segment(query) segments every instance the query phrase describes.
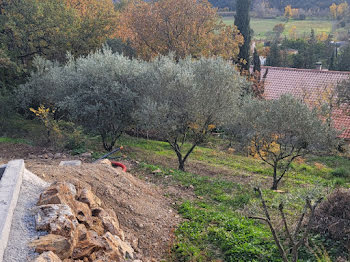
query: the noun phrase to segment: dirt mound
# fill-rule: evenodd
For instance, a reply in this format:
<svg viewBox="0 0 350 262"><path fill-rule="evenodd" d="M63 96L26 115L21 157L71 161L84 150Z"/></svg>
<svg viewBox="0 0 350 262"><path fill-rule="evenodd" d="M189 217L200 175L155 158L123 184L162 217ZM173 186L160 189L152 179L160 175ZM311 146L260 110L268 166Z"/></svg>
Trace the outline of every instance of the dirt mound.
<svg viewBox="0 0 350 262"><path fill-rule="evenodd" d="M27 164L27 169L41 177L48 182L61 181L69 182L83 186L87 184L91 186L92 190L103 202L103 207L113 209L117 215L122 229L125 233L126 240L131 243L136 252L136 257L142 259L142 261L159 261L166 258L172 244L174 227L180 222L180 218L172 207L170 199L165 198L161 190L155 186L144 182L127 173L121 171L104 164L86 164L76 167L58 166L32 162Z"/></svg>
<svg viewBox="0 0 350 262"><path fill-rule="evenodd" d="M326 234L333 239L336 240L344 241L346 245L350 251L350 189L339 189L332 193L317 209L315 215L315 220L314 230L322 234Z"/></svg>

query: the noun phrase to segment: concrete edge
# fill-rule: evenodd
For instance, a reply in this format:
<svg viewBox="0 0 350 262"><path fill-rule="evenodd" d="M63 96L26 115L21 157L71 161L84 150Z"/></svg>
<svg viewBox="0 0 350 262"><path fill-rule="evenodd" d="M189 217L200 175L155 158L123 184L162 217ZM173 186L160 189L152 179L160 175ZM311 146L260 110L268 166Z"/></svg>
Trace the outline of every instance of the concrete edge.
<svg viewBox="0 0 350 262"><path fill-rule="evenodd" d="M23 177L24 169L25 169L24 160L13 160L8 163L2 178L0 181L0 262L3 262L3 257L7 244L11 228L13 214L16 206L19 195Z"/></svg>

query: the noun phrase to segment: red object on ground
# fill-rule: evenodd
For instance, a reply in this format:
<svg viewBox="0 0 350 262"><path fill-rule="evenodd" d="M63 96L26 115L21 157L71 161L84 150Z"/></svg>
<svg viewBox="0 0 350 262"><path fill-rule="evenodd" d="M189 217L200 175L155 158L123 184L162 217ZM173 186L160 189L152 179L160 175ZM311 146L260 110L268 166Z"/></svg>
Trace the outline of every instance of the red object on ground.
<svg viewBox="0 0 350 262"><path fill-rule="evenodd" d="M126 172L127 170L126 166L123 164L119 162L113 161L111 161L112 166L115 167L121 167L123 170L123 172Z"/></svg>

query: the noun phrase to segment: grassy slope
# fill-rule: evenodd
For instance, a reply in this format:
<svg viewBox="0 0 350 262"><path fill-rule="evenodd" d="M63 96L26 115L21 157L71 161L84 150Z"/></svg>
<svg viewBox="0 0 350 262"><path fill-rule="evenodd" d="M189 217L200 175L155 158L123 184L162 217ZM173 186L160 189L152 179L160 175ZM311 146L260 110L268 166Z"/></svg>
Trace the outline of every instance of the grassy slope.
<svg viewBox="0 0 350 262"><path fill-rule="evenodd" d="M189 173L180 172L172 168L176 162L174 154L167 143L127 137L122 137L119 143L126 147L126 151L131 158L143 161L141 169L149 173L159 168L163 172L154 174L159 179L181 185L185 187L193 188L198 200L182 199L183 203L179 207L179 211L187 221L182 224L177 231L177 240L174 250L175 261L211 261L215 258L225 261L279 261L278 253L270 237L270 233L266 226L246 218L250 214L261 214L260 202L253 193L253 187L257 185L261 186L269 204L276 207L281 200L286 201L290 223L296 220L298 212L302 209L304 201L306 195L318 196L327 193L333 188L340 185L350 187L350 160L340 157L311 157L303 163L294 163L290 172L281 186L287 193L282 195L269 190L271 179L271 169L259 160L224 151L209 145L209 147L199 147L194 153L188 166ZM342 245L335 243L330 243L318 236L312 236L313 242L320 246L325 246L329 254L334 257L344 251ZM312 256L308 251L302 250L300 261L305 261ZM203 169L198 169L198 164L200 164ZM277 220L277 214L272 210Z"/></svg>
<svg viewBox="0 0 350 262"><path fill-rule="evenodd" d="M286 23L286 28L284 32L284 35L288 36L288 32L292 26L296 26L296 31L299 36L303 36L304 34L309 35L312 28L318 34L324 32L328 34L331 33L332 27L332 22L327 20L292 20ZM286 22L278 18L274 19L263 19L251 18L251 26L254 31L256 39L261 39L265 38L267 33L272 31L273 27L277 24L284 23ZM232 25L234 22L234 17L224 17L223 20L226 24Z"/></svg>
<svg viewBox="0 0 350 262"><path fill-rule="evenodd" d="M24 139L18 138L1 137L0 137L0 143L6 143L21 144L31 144L30 141Z"/></svg>
<svg viewBox="0 0 350 262"><path fill-rule="evenodd" d="M189 172L181 172L175 169L176 165L176 157L167 143L124 136L117 142L125 147L125 154L130 158L141 162L138 168L134 172L142 177L145 174L150 175L165 186L170 185L184 188L193 192L197 198L191 198L186 195L181 199L176 199L179 212L185 219L176 232L176 238L171 259L175 261L280 261L279 255L273 242L268 228L263 224L246 218L251 214L258 215L262 213L259 201L253 191L253 187L258 185L262 187L269 206L276 207L281 200L285 201L289 220L292 224L303 207L303 200L306 195L318 195L323 194L338 185L350 187L350 160L339 157L313 157L302 163L295 163L289 174L281 185L281 189L286 191L286 194L275 193L268 189L271 182L271 169L259 160L232 153L226 150L220 150L224 145L217 146L218 143L209 143L204 147L197 148L191 157L187 166ZM327 241L319 236L312 236L311 243L326 248L329 254L334 257L345 252L341 244ZM86 142L87 149L95 151L93 155L97 157L103 153L98 137L90 137ZM302 249L300 261L306 261L313 256L307 251ZM8 142L20 143L25 141L14 139L1 138L0 142ZM273 209L272 214L278 222L278 213ZM153 172L159 168L162 172Z"/></svg>

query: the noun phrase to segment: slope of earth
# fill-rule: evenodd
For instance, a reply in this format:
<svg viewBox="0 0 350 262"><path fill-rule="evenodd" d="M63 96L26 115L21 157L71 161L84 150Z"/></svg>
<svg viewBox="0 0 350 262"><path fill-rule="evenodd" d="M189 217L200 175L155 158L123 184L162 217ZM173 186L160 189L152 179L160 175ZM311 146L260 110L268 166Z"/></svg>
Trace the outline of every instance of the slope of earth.
<svg viewBox="0 0 350 262"><path fill-rule="evenodd" d="M151 183L145 182L135 177L128 173L124 173L107 165L84 164L79 167L62 167L58 166L61 160L76 159L80 157L73 157L66 154L60 154L60 158L54 159L50 156L56 153L49 149L41 147L37 147L21 143L11 143L0 143L0 165L6 163L12 159L21 158L25 159L26 168L47 182L62 181L75 183L78 182L84 185L89 185L94 193L101 199L105 206L112 209L116 212L122 228L126 235L126 239L130 242L137 253L137 257L142 258L142 262L155 261L160 261L167 258L173 244L174 234L174 230L181 221L181 219L174 208L173 202L170 198L164 197L165 193L164 189ZM179 196L183 195L176 187L170 191Z"/></svg>
<svg viewBox="0 0 350 262"><path fill-rule="evenodd" d="M122 172L105 164L86 164L76 167L59 167L57 163L44 164L43 162L27 161L26 164L27 169L49 182L56 181L64 181L76 184L80 182L83 186L87 185L91 186L92 190L103 202L106 208L112 208L116 213L124 231L127 239L135 250L138 258L145 262L150 261L160 261L166 257L172 245L173 233L175 228L180 221L180 218L172 207L170 200L164 197L161 190L155 186L144 182L127 173Z"/></svg>

